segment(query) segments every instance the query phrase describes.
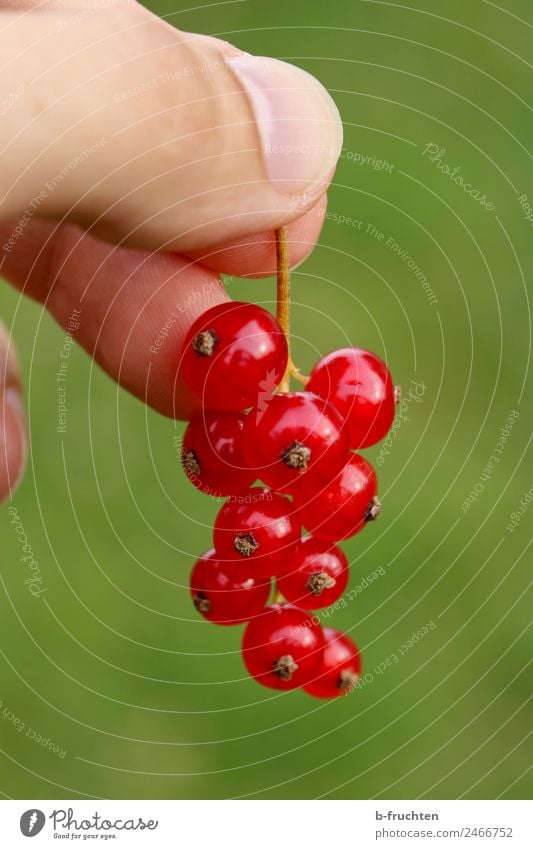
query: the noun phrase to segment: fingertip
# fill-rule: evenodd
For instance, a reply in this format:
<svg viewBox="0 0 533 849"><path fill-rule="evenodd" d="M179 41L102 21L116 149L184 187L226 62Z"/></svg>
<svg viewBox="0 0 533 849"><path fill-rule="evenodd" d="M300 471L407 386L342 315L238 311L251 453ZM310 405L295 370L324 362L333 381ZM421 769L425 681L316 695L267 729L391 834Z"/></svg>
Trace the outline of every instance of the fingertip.
<svg viewBox="0 0 533 849"><path fill-rule="evenodd" d="M243 277L259 278L276 275L276 256L275 231L271 230L250 236L239 240L192 252L187 254L192 259L209 269L221 273ZM289 261L292 269L304 261L314 248L321 232L327 209L327 195L323 194L313 208L287 225L287 234L289 250Z"/></svg>
<svg viewBox="0 0 533 849"><path fill-rule="evenodd" d="M28 450L28 442L26 420L21 397L17 388L9 387L5 390L0 407L1 412L0 419L0 501L4 501L13 495L21 481L25 470Z"/></svg>

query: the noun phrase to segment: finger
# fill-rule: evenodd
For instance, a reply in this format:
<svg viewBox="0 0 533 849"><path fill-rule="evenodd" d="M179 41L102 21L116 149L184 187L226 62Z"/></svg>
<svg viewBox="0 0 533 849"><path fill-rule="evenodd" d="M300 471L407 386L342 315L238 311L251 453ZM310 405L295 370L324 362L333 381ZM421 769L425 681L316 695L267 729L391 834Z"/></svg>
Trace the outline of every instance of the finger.
<svg viewBox="0 0 533 849"><path fill-rule="evenodd" d="M188 256L214 271L240 277L252 277L256 278L275 275L276 271L276 247L275 232L269 231L265 233L250 236L235 242L189 253ZM287 234L290 266L294 267L303 261L311 252L319 238L326 212L327 198L325 193L313 208L287 226Z"/></svg>
<svg viewBox="0 0 533 849"><path fill-rule="evenodd" d="M22 478L27 458L27 424L21 394L19 367L13 343L4 325L0 323L0 501L3 501L13 493Z"/></svg>
<svg viewBox="0 0 533 849"><path fill-rule="evenodd" d="M1 84L8 88L22 79L31 82L31 94L22 95L8 112L0 176L0 195L4 195L3 209L58 218L64 215L112 241L126 239L129 244L185 252L271 230L294 219L313 206L328 186L342 146L342 129L336 105L321 84L303 70L275 59L251 56L218 39L178 31L151 14L136 7L97 11L83 18L79 12L44 11L38 15L10 13L10 25L0 30L0 44L6 69Z"/></svg>
<svg viewBox="0 0 533 849"><path fill-rule="evenodd" d="M218 274L177 255L118 248L90 237L74 225L59 226L36 219L29 222L13 250L6 254L0 273L24 293L44 304L59 324L65 328L112 377L128 390L163 414L188 419L198 403L177 378L178 363L185 334L195 318L212 305L228 299ZM1 225L0 238L6 233L8 227Z"/></svg>

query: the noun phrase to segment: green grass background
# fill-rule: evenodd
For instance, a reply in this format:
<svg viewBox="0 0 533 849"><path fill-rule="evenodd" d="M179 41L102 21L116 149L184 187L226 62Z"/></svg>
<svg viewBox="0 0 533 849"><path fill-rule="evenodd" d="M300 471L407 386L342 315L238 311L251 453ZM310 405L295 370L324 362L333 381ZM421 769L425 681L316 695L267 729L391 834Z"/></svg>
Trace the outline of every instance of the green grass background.
<svg viewBox="0 0 533 849"><path fill-rule="evenodd" d="M525 192L533 205L531 52L533 13L529 0L414 0L404 5L393 2L203 2L185 10L163 0L146 4L181 28L221 36L246 50L291 60L319 77L335 97L345 124L345 149L329 195L329 216L315 252L294 274L296 357L305 370L319 354L349 341L385 356L406 391L414 379L426 386L420 403L412 401L379 473L384 509L378 523L344 546L352 564L352 587L381 566L383 574L327 622L350 633L362 647L369 683L349 698L319 703L298 692L280 694L260 688L244 674L239 653L240 630L207 626L191 609L186 584L194 554L205 550L217 505L191 490L181 474L174 440L184 427L154 414L118 388L77 349L69 365L67 434L57 434L56 375L64 334L40 308L3 286L0 308L20 347L32 428L32 454L25 481L13 499L48 588L39 600L28 594L19 545L4 505L1 512L0 698L4 709L67 751L63 759L30 739L5 718L0 721L1 792L14 798L187 798L244 797L525 798L529 795L527 736L531 728L528 624L531 611L530 507L513 533L505 529L533 480L529 442L531 429L530 320L527 290L531 280L533 232L517 200ZM496 205L493 212L483 208L422 155L428 142L445 149L444 160ZM480 479L511 411L519 412L498 464L467 513L461 507ZM391 236L424 272L439 302L431 305L411 269L385 245ZM232 297L263 300L273 297L273 282L230 281ZM382 172L352 161L356 154L387 161L393 168ZM400 657L401 646L429 622L436 626ZM361 229L337 222L340 215L363 221Z"/></svg>

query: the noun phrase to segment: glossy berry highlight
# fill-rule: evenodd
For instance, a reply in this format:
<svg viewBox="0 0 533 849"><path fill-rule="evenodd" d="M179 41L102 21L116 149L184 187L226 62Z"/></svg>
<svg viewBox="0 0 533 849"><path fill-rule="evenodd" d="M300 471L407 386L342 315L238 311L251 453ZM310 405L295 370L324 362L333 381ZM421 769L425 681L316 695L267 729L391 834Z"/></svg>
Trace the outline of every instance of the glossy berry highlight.
<svg viewBox="0 0 533 849"><path fill-rule="evenodd" d="M243 432L246 417L243 413L215 410L200 410L191 420L184 433L181 455L181 460L185 473L193 485L206 494L218 497L230 495L250 486L255 481L255 474L247 465L244 454Z"/></svg>
<svg viewBox="0 0 533 849"><path fill-rule="evenodd" d="M216 305L202 314L192 326L185 340L179 367L184 380L189 387L202 401L203 406L213 409L242 411L257 404L263 398L270 397L284 374L287 365L288 353L286 337L276 320L270 313L257 305L241 302L229 302Z"/></svg>
<svg viewBox="0 0 533 849"><path fill-rule="evenodd" d="M251 621L247 626L244 633L242 648L244 662L250 674L263 686L283 690L288 690L303 686L317 676L322 666L324 639L321 626L305 611L288 604L284 605L275 604L265 609L264 613Z"/></svg>
<svg viewBox="0 0 533 849"><path fill-rule="evenodd" d="M320 475L334 476L344 464L348 455L348 444L347 431L338 412L323 399L307 391L275 394L264 406L253 410L248 414L245 429L245 452L250 467L255 467L256 476L275 489L290 492L303 476Z"/></svg>
<svg viewBox="0 0 533 849"><path fill-rule="evenodd" d="M340 541L353 536L364 528L367 523L378 517L381 507L377 494L377 479L374 469L360 454L352 454L340 472L329 482L322 481L318 486L312 481L308 486L303 479L294 500L302 523L315 537L332 542Z"/></svg>
<svg viewBox="0 0 533 849"><path fill-rule="evenodd" d="M270 580L257 580L252 577L243 577L237 565L230 561L220 561L212 548L198 559L192 571L190 581L190 591L195 609L206 619L219 625L230 625L243 623L262 613L270 593Z"/></svg>
<svg viewBox="0 0 533 849"><path fill-rule="evenodd" d="M266 488L252 487L232 497L221 509L216 518L214 528L214 546L219 557L230 560L237 558L250 575L264 577L275 575L290 561L300 540L301 526L292 502L287 498Z"/></svg>
<svg viewBox="0 0 533 849"><path fill-rule="evenodd" d="M385 437L393 422L395 414L395 390L391 375L385 363L376 355L364 349L358 348L344 348L332 352L319 361L312 370L307 389L325 399L335 406L348 425L350 438L350 447L357 449L371 446Z"/></svg>
<svg viewBox="0 0 533 849"><path fill-rule="evenodd" d="M346 587L349 575L348 563L344 554L339 547L307 535L302 540L290 561L289 570L277 578L277 588L287 601L307 610L313 610L327 607L339 599Z"/></svg>
<svg viewBox="0 0 533 849"><path fill-rule="evenodd" d="M348 636L332 628L324 628L323 632L325 641L322 665L316 678L304 685L304 690L314 697L327 699L345 695L353 690L357 685L361 672L362 665L359 649Z"/></svg>

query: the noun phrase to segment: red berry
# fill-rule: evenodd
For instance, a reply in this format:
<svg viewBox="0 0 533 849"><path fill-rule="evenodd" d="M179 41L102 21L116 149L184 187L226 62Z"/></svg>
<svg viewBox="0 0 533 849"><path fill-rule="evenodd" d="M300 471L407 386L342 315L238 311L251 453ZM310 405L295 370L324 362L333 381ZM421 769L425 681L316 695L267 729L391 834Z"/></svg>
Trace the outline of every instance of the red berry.
<svg viewBox="0 0 533 849"><path fill-rule="evenodd" d="M277 577L277 586L281 594L290 602L308 610L324 608L335 602L345 590L349 574L348 562L342 550L336 546L307 535L302 540L290 563L290 571Z"/></svg>
<svg viewBox="0 0 533 849"><path fill-rule="evenodd" d="M265 406L252 410L247 417L245 432L246 455L250 467L255 467L257 476L274 489L289 491L303 476L322 473L330 477L340 470L348 457L348 440L341 417L333 407L322 399L308 392L293 392L275 394Z"/></svg>
<svg viewBox="0 0 533 849"><path fill-rule="evenodd" d="M251 577L242 579L239 568L233 561L222 561L217 558L214 549L210 549L197 561L191 573L190 588L195 607L207 620L223 625L238 624L251 619L262 612L270 594L270 581L258 581Z"/></svg>
<svg viewBox="0 0 533 849"><path fill-rule="evenodd" d="M204 493L215 496L226 496L248 487L254 482L256 475L247 465L244 458L243 429L246 417L243 413L211 410L203 410L194 415L185 432L181 454L182 465L189 480Z"/></svg>
<svg viewBox="0 0 533 849"><path fill-rule="evenodd" d="M368 521L377 517L381 506L377 496L377 477L371 465L362 456L352 453L342 470L329 482L322 482L317 486L315 481L306 486L306 478L302 479L294 500L302 523L313 535L321 539L335 542L352 536L361 530Z"/></svg>
<svg viewBox="0 0 533 849"><path fill-rule="evenodd" d="M288 690L303 686L317 675L321 667L323 646L323 632L318 620L307 612L291 605L275 604L265 609L264 613L251 621L246 627L243 638L243 659L250 674L262 685L276 689Z"/></svg>
<svg viewBox="0 0 533 849"><path fill-rule="evenodd" d="M266 488L252 487L232 497L223 505L216 518L214 528L214 545L218 556L228 560L238 558L246 569L247 574L268 577L275 574L289 562L300 540L301 526L292 503L285 497Z"/></svg>
<svg viewBox="0 0 533 849"><path fill-rule="evenodd" d="M323 628L325 645L321 670L316 678L304 686L305 692L319 698L331 698L348 693L355 687L360 676L361 668L361 656L357 647L348 636L332 628Z"/></svg>
<svg viewBox="0 0 533 849"><path fill-rule="evenodd" d="M395 390L390 373L384 362L374 354L361 348L346 348L332 352L319 361L312 371L307 389L327 400L336 407L349 427L351 448L363 448L374 444L385 436L393 423L395 412Z"/></svg>
<svg viewBox="0 0 533 849"><path fill-rule="evenodd" d="M270 397L284 374L288 357L286 337L276 320L270 313L257 305L240 302L227 302L215 306L208 310L194 322L185 340L180 367L184 380L207 407L228 410L243 410L260 402L261 398Z"/></svg>

